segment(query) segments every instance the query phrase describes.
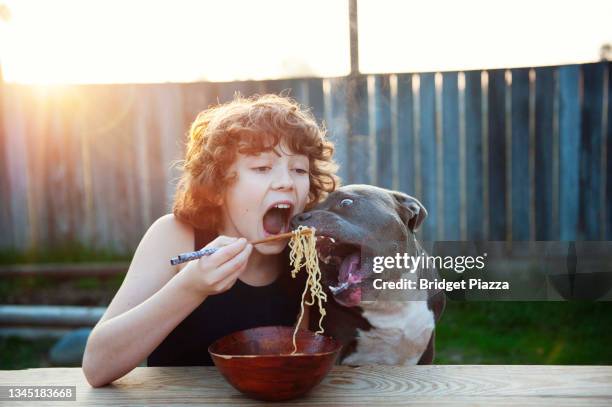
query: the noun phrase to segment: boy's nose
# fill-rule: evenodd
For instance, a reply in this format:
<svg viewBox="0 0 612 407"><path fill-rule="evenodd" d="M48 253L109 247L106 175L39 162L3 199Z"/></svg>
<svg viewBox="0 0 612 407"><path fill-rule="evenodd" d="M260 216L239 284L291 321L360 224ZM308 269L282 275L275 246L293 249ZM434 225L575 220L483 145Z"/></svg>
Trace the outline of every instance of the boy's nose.
<svg viewBox="0 0 612 407"><path fill-rule="evenodd" d="M288 171L279 171L279 173L275 179L274 180L272 186L273 189L289 189L293 188L294 184L294 183L293 179Z"/></svg>

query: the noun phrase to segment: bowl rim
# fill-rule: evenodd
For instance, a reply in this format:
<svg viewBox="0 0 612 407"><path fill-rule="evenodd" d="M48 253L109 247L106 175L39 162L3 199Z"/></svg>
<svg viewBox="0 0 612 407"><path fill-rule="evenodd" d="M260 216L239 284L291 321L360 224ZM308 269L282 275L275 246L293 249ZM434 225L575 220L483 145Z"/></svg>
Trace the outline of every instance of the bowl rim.
<svg viewBox="0 0 612 407"><path fill-rule="evenodd" d="M330 336L318 334L309 330L300 328L297 333L303 332L326 338L333 342L334 348L331 350L326 352L285 354L267 354L261 355L253 354L239 355L223 354L212 351L212 348L219 342L228 337L236 334L242 332L257 330L264 328L285 328L294 330L294 327L284 326L273 325L269 326L262 326L236 331L226 335L216 340L208 347L208 351L211 356L222 358L227 360L237 358L269 358L271 357L276 358L280 357L287 358L285 357L293 358L319 356L325 356L332 355L339 352L342 348L342 343L336 339Z"/></svg>

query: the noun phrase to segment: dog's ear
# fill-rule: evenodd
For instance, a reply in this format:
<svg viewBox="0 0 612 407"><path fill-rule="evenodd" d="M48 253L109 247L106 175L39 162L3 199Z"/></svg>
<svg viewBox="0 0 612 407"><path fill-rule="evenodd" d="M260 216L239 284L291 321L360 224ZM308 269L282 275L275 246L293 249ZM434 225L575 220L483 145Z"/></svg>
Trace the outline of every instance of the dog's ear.
<svg viewBox="0 0 612 407"><path fill-rule="evenodd" d="M416 232L424 220L427 216L427 212L424 206L415 198L399 191L393 191L391 193L396 205L396 210L402 221L412 232Z"/></svg>

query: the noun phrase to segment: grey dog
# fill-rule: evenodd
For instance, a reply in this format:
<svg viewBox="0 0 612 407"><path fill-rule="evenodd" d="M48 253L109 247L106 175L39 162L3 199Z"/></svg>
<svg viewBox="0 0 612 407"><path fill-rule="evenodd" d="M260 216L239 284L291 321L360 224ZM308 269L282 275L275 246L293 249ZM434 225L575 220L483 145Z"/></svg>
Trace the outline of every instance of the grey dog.
<svg viewBox="0 0 612 407"><path fill-rule="evenodd" d="M401 300L385 300L381 294L371 289L374 273L370 263L374 256L394 256L398 253L420 254L421 249L414 234L427 216L427 211L418 200L404 193L367 185L348 185L338 189L310 211L295 216L291 221L292 229L302 225L316 228L317 248L322 274L322 282L328 297L324 322L325 333L341 341L344 346L340 359L340 363L352 365L375 364L402 365L431 364L434 358L435 326L445 306L444 291L415 290ZM318 328L317 306L312 309L310 329ZM392 279L405 278L407 271L392 272ZM437 277L435 270L427 270L429 279ZM417 275L423 277L422 270L418 270Z"/></svg>

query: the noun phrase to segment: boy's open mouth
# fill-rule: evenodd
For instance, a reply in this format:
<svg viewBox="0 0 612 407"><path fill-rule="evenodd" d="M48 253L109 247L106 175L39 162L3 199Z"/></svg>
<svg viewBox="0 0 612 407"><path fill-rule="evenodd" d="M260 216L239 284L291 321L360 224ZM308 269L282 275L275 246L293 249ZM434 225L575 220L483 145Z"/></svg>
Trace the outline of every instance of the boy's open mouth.
<svg viewBox="0 0 612 407"><path fill-rule="evenodd" d="M290 228L289 223L293 206L291 203L275 203L266 212L263 217L263 228L266 236L288 232Z"/></svg>

